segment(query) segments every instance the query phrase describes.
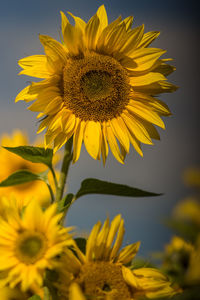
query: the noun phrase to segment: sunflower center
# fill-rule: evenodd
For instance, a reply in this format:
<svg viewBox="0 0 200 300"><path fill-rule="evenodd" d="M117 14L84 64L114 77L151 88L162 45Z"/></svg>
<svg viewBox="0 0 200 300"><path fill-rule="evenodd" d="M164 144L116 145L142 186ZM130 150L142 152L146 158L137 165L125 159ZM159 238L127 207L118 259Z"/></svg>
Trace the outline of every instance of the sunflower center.
<svg viewBox="0 0 200 300"><path fill-rule="evenodd" d="M109 73L101 71L90 71L84 75L81 79L81 86L83 94L87 96L90 101L100 101L110 96L113 89L113 87L111 77Z"/></svg>
<svg viewBox="0 0 200 300"><path fill-rule="evenodd" d="M86 296L91 299L106 299L106 296L110 295L112 299L119 300L131 300L131 292L123 277L122 273L121 264L115 264L108 262L92 262L84 265L83 266L79 275L76 281L80 285Z"/></svg>
<svg viewBox="0 0 200 300"><path fill-rule="evenodd" d="M25 232L20 233L15 250L16 251L16 255L19 259L21 261L25 263L26 264L32 264L42 258L47 248L47 243L46 239L44 235L38 232L27 231L23 231Z"/></svg>
<svg viewBox="0 0 200 300"><path fill-rule="evenodd" d="M90 53L83 58L69 58L67 63L63 70L63 99L65 107L71 110L76 116L85 121L90 120L104 122L120 115L125 108L129 101L130 90L129 79L126 70L113 58L108 56L92 53Z"/></svg>

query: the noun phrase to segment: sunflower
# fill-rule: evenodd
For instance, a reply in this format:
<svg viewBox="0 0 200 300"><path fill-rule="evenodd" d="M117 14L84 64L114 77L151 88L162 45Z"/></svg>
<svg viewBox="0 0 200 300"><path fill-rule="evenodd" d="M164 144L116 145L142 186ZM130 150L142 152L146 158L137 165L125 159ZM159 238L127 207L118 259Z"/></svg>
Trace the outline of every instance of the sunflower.
<svg viewBox="0 0 200 300"><path fill-rule="evenodd" d="M34 199L44 206L50 205L50 198L49 191L46 185L43 181L31 181L33 182L13 186L0 188L0 195L2 198L5 194L7 198L10 195L15 197L22 204L26 204L32 199L34 194ZM13 173L22 169L27 170L33 173L38 173L43 172L48 168L44 165L39 163L33 163L22 158L8 151L1 147L0 150L0 181L4 180ZM1 138L0 143L2 146L13 147L21 146L25 146L29 145L29 143L27 135L19 130L15 130L11 136L4 134ZM38 145L37 141L34 145ZM52 181L51 179L49 176L49 180Z"/></svg>
<svg viewBox="0 0 200 300"><path fill-rule="evenodd" d="M62 214L56 214L57 207L55 204L51 205L44 212L37 202L33 201L27 207L22 215L9 214L6 221L0 218L0 272L1 274L0 287L7 285L12 288L19 284L21 285L21 290L25 291L34 286L42 286L45 270L55 268L57 260L56 256L61 254L64 248L72 242L71 237L68 232L71 228L64 228L57 224L62 217Z"/></svg>
<svg viewBox="0 0 200 300"><path fill-rule="evenodd" d="M173 92L177 87L166 81L166 76L173 72L175 68L165 62L171 59L160 59L160 56L166 52L157 48L148 48L151 42L158 37L159 32L155 31L144 33L144 25L132 29L133 16L122 20L121 17L109 24L104 6L102 5L94 16L86 23L81 19L69 13L74 18L75 26L71 25L64 13L61 11L62 23L62 44L47 35L40 35L40 41L44 47L45 55L34 55L19 60L19 64L23 69L20 74L44 79L39 82L33 82L22 90L16 97L16 101L23 100L27 102L37 99L28 109L39 112L38 118L42 117L38 133L47 128L45 135L45 141L46 147L53 142L55 151L61 147L73 135L73 162L77 161L79 157L83 140L88 153L96 160L102 157L104 165L108 154L109 148L117 160L122 163L131 143L137 152L143 156L140 143L152 144L152 139L159 139L159 135L154 125L164 128L164 124L160 116L166 116L171 115L168 106L153 96L165 92Z"/></svg>
<svg viewBox="0 0 200 300"><path fill-rule="evenodd" d="M68 299L69 295L74 293L78 293L77 289L82 291L87 299L93 299L135 300L142 296L149 298L167 296L174 294L174 290L170 287L170 283L164 274L156 269L150 268L141 268L132 270L128 267L135 256L140 246L140 242L129 245L120 250L123 241L124 231L124 221L119 214L115 217L110 226L108 218L101 229L101 222L98 222L93 228L87 241L85 254L76 246L74 246L76 254L67 248L60 262L60 279L57 284L58 291L62 295L61 299ZM75 287L71 286L75 283Z"/></svg>

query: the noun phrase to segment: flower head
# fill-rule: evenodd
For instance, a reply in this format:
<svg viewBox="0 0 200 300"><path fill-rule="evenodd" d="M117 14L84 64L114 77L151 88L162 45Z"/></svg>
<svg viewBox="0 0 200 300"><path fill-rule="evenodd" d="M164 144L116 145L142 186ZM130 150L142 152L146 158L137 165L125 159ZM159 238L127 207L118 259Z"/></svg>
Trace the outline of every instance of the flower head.
<svg viewBox="0 0 200 300"><path fill-rule="evenodd" d="M33 201L32 200L26 208L23 214L10 213L7 217L8 220L0 219L0 272L4 275L0 283L1 286L9 285L13 289L17 284L21 284L22 291L25 291L33 285L42 286L44 276L46 268L51 269L56 266L56 256L62 254L65 247L71 243L71 238L68 233L69 229L64 228L57 224L62 217L62 214L56 214L57 209L56 205L52 205L43 211L37 202Z"/></svg>
<svg viewBox="0 0 200 300"><path fill-rule="evenodd" d="M0 196L14 196L22 205L26 205L34 196L34 199L44 206L49 205L50 201L49 191L46 185L43 181L31 181L33 182L16 185L12 185L14 186L0 188ZM0 166L1 164L0 173L0 181L2 181L15 172L21 170L27 170L33 173L38 173L43 172L48 168L42 164L38 163L33 163L22 158L17 155L12 153L1 147L0 150ZM0 143L2 146L13 147L23 146L27 146L29 142L27 135L20 131L16 129L11 136L4 134L1 139Z"/></svg>
<svg viewBox="0 0 200 300"><path fill-rule="evenodd" d="M120 250L123 241L124 229L124 221L119 214L115 217L110 226L108 218L104 223L102 229L99 221L93 228L87 241L85 255L76 245L74 248L76 254L69 249L66 250L61 260L60 269L60 281L57 285L59 291L65 300L68 296L70 293L80 295L80 289L87 299L97 299L134 300L144 296L148 298L159 297L173 295L174 291L170 286L170 282L158 269L148 268L131 269L127 266L135 256L139 248L140 242L129 245ZM85 299L84 297L80 297L80 299Z"/></svg>
<svg viewBox="0 0 200 300"><path fill-rule="evenodd" d="M117 160L122 163L129 148L131 143L137 152L142 156L141 143L152 144L152 139L159 139L159 135L154 125L164 128L164 124L160 116L166 116L171 115L168 106L153 96L165 92L170 92L177 90L175 86L166 81L166 76L173 72L175 68L165 63L170 59L160 59L160 56L166 52L157 48L148 48L151 42L157 38L160 33L155 31L144 33L144 25L131 29L133 17L129 17L121 21L121 16L109 25L106 12L103 4L94 16L86 23L81 19L69 13L75 20L76 25L72 26L63 12L61 12L63 40L61 44L49 36L40 35L40 39L45 51L45 55L33 55L20 60L19 64L23 69L20 74L41 78L42 81L29 85L17 95L16 101L23 100L27 102L37 99L28 109L39 112L38 117L43 117L38 132L40 132L46 128L45 140L46 146L54 142L54 150L59 149L73 135L73 162L77 161L79 157L83 140L88 153L95 159L102 157L104 164L108 154L109 148Z"/></svg>

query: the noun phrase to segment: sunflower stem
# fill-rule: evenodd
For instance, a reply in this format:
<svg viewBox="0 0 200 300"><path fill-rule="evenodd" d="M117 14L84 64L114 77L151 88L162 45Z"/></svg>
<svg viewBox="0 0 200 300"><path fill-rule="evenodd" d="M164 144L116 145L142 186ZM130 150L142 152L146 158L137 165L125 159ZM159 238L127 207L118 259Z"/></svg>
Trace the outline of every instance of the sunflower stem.
<svg viewBox="0 0 200 300"><path fill-rule="evenodd" d="M54 197L54 194L52 189L50 185L48 185L50 184L46 182L47 186L49 190L49 192L51 196L51 202L52 204L55 200Z"/></svg>
<svg viewBox="0 0 200 300"><path fill-rule="evenodd" d="M67 142L65 145L64 155L62 164L60 177L57 189L56 190L56 202L58 202L62 199L64 190L66 183L69 167L73 157L72 152L73 138L71 137Z"/></svg>
<svg viewBox="0 0 200 300"><path fill-rule="evenodd" d="M53 168L53 166L51 166L50 169L51 172L53 177L56 190L57 190L58 186L58 183L55 172Z"/></svg>

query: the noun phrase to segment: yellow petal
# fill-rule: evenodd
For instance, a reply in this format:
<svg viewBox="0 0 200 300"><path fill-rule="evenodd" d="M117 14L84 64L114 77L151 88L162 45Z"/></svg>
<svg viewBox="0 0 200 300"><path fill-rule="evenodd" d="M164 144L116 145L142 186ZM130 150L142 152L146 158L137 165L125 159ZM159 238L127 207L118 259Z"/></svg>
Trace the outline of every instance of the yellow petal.
<svg viewBox="0 0 200 300"><path fill-rule="evenodd" d="M136 67L127 66L128 69L131 70L132 74L137 72L137 73L146 71L152 69L155 64L161 55L162 55L167 51L161 50L163 49L151 48L142 48L133 52L132 56L131 57L136 65Z"/></svg>
<svg viewBox="0 0 200 300"><path fill-rule="evenodd" d="M122 218L121 220L118 231L116 239L114 245L110 254L110 259L113 260L115 259L122 244L125 231L124 225L124 221Z"/></svg>
<svg viewBox="0 0 200 300"><path fill-rule="evenodd" d="M82 52L83 52L84 47L83 46L83 33L81 29L79 27L75 26L74 28L69 22L66 26L64 34L64 42L69 52L73 55L78 55Z"/></svg>
<svg viewBox="0 0 200 300"><path fill-rule="evenodd" d="M86 44L88 49L95 50L96 46L96 42L98 37L98 35L97 35L100 23L100 21L97 15L94 15L89 21L86 26L85 30L85 34Z"/></svg>
<svg viewBox="0 0 200 300"><path fill-rule="evenodd" d="M144 25L142 25L129 31L129 35L124 45L120 50L122 52L127 56L131 55L131 54L137 46L138 44L141 40L143 35L144 29Z"/></svg>
<svg viewBox="0 0 200 300"><path fill-rule="evenodd" d="M143 158L143 153L141 149L141 145L140 143L132 132L128 129L128 135L131 143L140 156L142 156Z"/></svg>
<svg viewBox="0 0 200 300"><path fill-rule="evenodd" d="M135 256L136 255L138 251L140 246L140 242L135 242L137 243L134 243L125 247L121 250L117 259L118 262L120 262L125 265L126 264L132 261Z"/></svg>
<svg viewBox="0 0 200 300"><path fill-rule="evenodd" d="M150 31L152 32L148 32L143 35L142 39L138 45L137 47L139 48L140 47L144 47L142 48L149 46L151 42L152 42L159 36L160 32L156 31Z"/></svg>
<svg viewBox="0 0 200 300"><path fill-rule="evenodd" d="M109 150L107 141L106 136L106 132L105 125L106 127L105 123L103 123L102 128L102 148L101 150L103 162L104 166L106 162L106 159L108 155Z"/></svg>
<svg viewBox="0 0 200 300"><path fill-rule="evenodd" d="M34 55L22 59L17 63L25 70L23 70L18 74L21 75L26 75L41 78L47 78L51 76L52 74L47 67L47 59L45 55Z"/></svg>
<svg viewBox="0 0 200 300"><path fill-rule="evenodd" d="M78 284L74 282L73 282L70 287L69 290L69 300L86 300L86 299L83 294Z"/></svg>
<svg viewBox="0 0 200 300"><path fill-rule="evenodd" d="M64 34L66 26L69 22L65 14L61 11L60 10L61 18L61 27L63 38L64 36Z"/></svg>
<svg viewBox="0 0 200 300"><path fill-rule="evenodd" d="M37 95L38 94L29 94L29 92L30 86L25 87L21 92L20 90L20 93L16 96L15 101L16 102L17 102L21 100L23 100L27 102L31 101L35 99L36 99Z"/></svg>
<svg viewBox="0 0 200 300"><path fill-rule="evenodd" d="M130 77L130 83L134 88L138 86L145 86L153 83L156 82L163 80L163 81L166 80L165 76L159 73L152 72L148 72L150 73L140 76L138 76Z"/></svg>
<svg viewBox="0 0 200 300"><path fill-rule="evenodd" d="M138 288L137 278L134 275L130 269L123 266L122 267L122 271L123 277L125 281L128 285L133 287L134 288Z"/></svg>
<svg viewBox="0 0 200 300"><path fill-rule="evenodd" d="M106 135L110 148L111 151L115 157L120 163L124 164L123 159L123 158L120 152L119 147L116 140L111 127L108 124L106 127Z"/></svg>
<svg viewBox="0 0 200 300"><path fill-rule="evenodd" d="M99 220L93 227L93 228L91 232L87 241L86 248L86 260L88 261L92 261L93 257L93 253L96 242L97 236L100 230L101 226L101 222Z"/></svg>
<svg viewBox="0 0 200 300"><path fill-rule="evenodd" d="M85 126L84 139L85 146L89 154L95 159L97 159L99 152L99 148L101 147L100 143L101 133L101 127L99 122L89 121L88 121Z"/></svg>
<svg viewBox="0 0 200 300"><path fill-rule="evenodd" d="M124 112L122 115L122 117L125 123L129 129L137 139L143 143L148 144L152 144L151 138L150 137L144 126L135 118L128 113Z"/></svg>
<svg viewBox="0 0 200 300"><path fill-rule="evenodd" d="M70 12L67 13L72 16L75 22L75 26L81 30L82 30L83 34L85 31L86 23L80 18L75 16Z"/></svg>
<svg viewBox="0 0 200 300"><path fill-rule="evenodd" d="M126 31L129 31L130 30L133 23L133 16L130 16L126 18L122 21L125 23L126 27Z"/></svg>
<svg viewBox="0 0 200 300"><path fill-rule="evenodd" d="M85 125L85 121L81 121L81 119L75 131L73 139L73 163L75 163L79 158L82 144L83 140Z"/></svg>
<svg viewBox="0 0 200 300"><path fill-rule="evenodd" d="M108 19L107 14L105 8L104 4L103 6L102 4L98 9L96 14L100 21L99 28L99 30L98 35L102 34L101 33L104 29L104 28L108 26Z"/></svg>
<svg viewBox="0 0 200 300"><path fill-rule="evenodd" d="M150 95L154 95L162 93L171 92L177 91L178 87L168 82L161 80L163 81L154 82L150 84L141 86L134 86L134 91L135 91L148 94Z"/></svg>
<svg viewBox="0 0 200 300"><path fill-rule="evenodd" d="M106 243L105 251L104 254L104 258L110 260L110 254L112 250L112 244L114 240L116 234L119 228L121 221L121 216L120 214L118 215L112 220L108 236Z"/></svg>
<svg viewBox="0 0 200 300"><path fill-rule="evenodd" d="M165 129L165 127L164 123L157 113L145 107L146 106L138 102L135 102L134 105L128 105L127 108L129 112L135 116L135 115L140 117L141 118L146 120L164 129Z"/></svg>
<svg viewBox="0 0 200 300"><path fill-rule="evenodd" d="M129 147L130 145L128 136L126 130L127 132L126 127L123 121L124 120L119 117L117 118L113 118L110 122L112 128L115 135L123 146L127 153L129 153Z"/></svg>
<svg viewBox="0 0 200 300"><path fill-rule="evenodd" d="M46 35L40 35L39 37L41 42L44 47L46 55L50 57L51 60L57 62L58 64L58 61L63 64L65 64L67 61L67 54L65 49L62 44L61 44L52 38Z"/></svg>

